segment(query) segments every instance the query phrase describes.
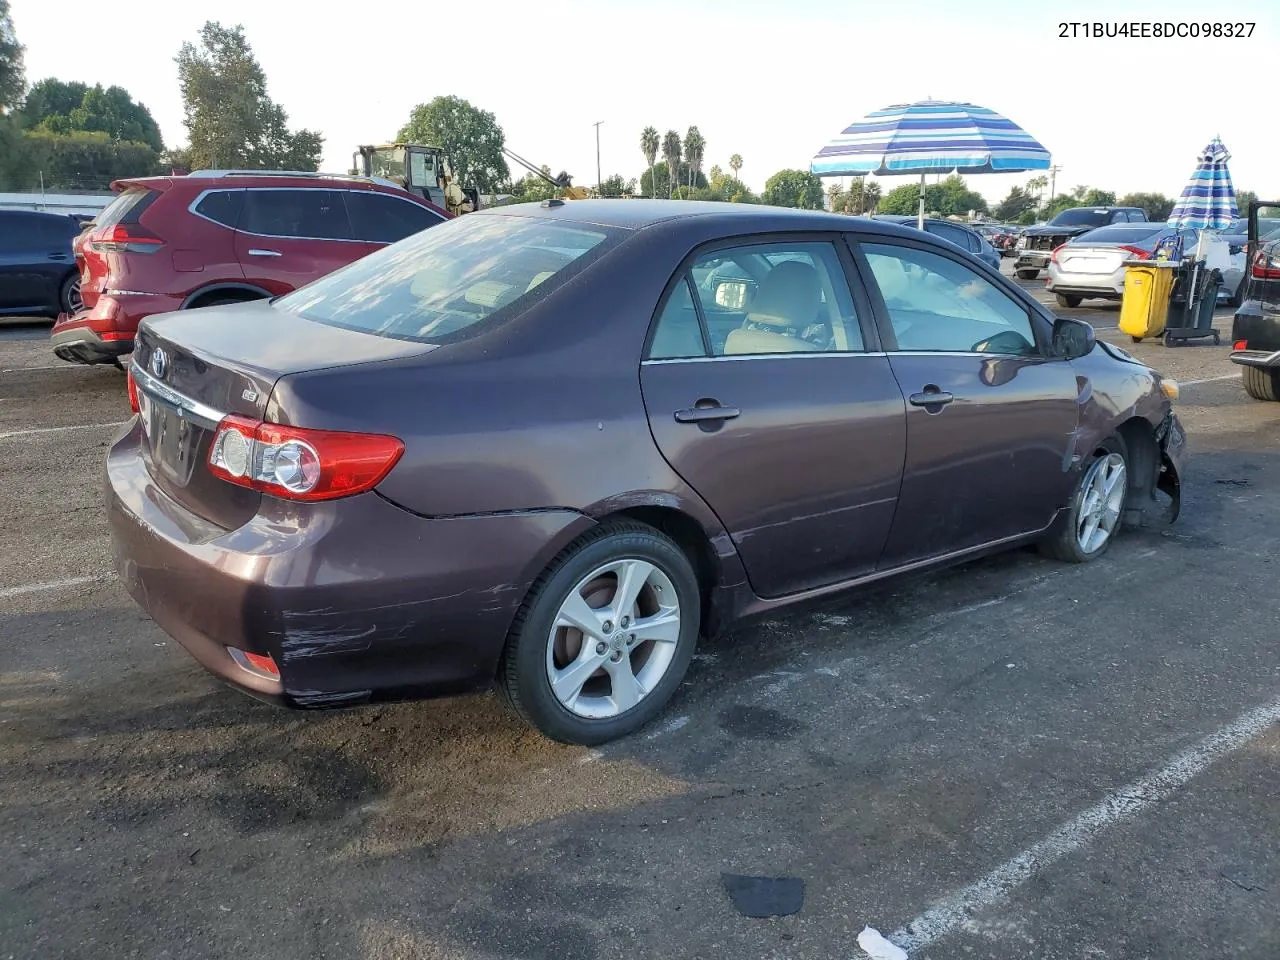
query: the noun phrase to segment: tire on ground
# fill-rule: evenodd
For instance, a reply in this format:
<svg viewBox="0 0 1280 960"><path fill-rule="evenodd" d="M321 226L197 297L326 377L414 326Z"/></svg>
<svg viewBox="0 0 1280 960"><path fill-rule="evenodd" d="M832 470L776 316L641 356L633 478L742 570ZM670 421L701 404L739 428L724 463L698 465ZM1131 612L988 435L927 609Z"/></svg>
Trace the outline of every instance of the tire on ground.
<svg viewBox="0 0 1280 960"><path fill-rule="evenodd" d="M1243 384L1249 396L1255 399L1265 401L1280 401L1280 369L1275 369L1245 365L1241 367Z"/></svg>
<svg viewBox="0 0 1280 960"><path fill-rule="evenodd" d="M689 558L674 541L646 524L628 521L605 523L583 535L558 556L534 584L514 620L503 653L498 676L499 685L509 703L524 720L554 740L581 745L596 745L627 735L654 719L677 689L692 658L700 630L701 604L699 581ZM564 707L552 689L548 668L548 651L560 606L583 578L607 563L635 558L653 564L672 582L679 603L680 619L676 648L664 675L636 705L615 716L600 719L583 717Z"/></svg>
<svg viewBox="0 0 1280 960"><path fill-rule="evenodd" d="M1127 446L1121 436L1113 435L1101 442L1083 466L1068 509L1062 513L1040 545L1041 553L1064 562L1081 563L1092 561L1103 555L1122 529L1125 503L1129 495L1130 472ZM1079 540L1081 512L1085 506L1089 488L1095 477L1095 469L1100 462L1116 454L1122 459L1125 472L1120 481L1123 490L1110 533L1101 544L1090 550L1083 549Z"/></svg>

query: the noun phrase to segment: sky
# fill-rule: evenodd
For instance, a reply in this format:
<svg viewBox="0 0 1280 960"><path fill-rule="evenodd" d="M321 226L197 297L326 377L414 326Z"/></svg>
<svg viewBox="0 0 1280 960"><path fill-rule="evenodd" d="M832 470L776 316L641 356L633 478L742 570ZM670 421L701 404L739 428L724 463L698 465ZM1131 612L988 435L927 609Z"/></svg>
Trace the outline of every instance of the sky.
<svg viewBox="0 0 1280 960"><path fill-rule="evenodd" d="M992 108L1025 128L1051 151L1060 192L1082 184L1117 192L1150 191L1177 196L1207 141L1219 135L1232 155L1229 165L1236 188L1280 196L1280 143L1265 80L1280 56L1280 5L1252 0L1125 2L898 0L888 4L827 0L642 0L488 0L482 5L345 2L325 10L316 0L59 0L10 0L15 29L26 50L28 82L46 77L122 86L152 111L168 145L186 142L174 55L209 19L242 26L268 78L268 93L289 115L291 126L317 129L327 138L322 170L346 171L356 144L392 140L415 104L453 94L495 114L510 148L535 163L570 172L579 186L596 183L596 127L603 175L639 176L645 167L638 140L645 125L683 132L696 123L707 142L705 169L742 154L742 179L757 192L779 168L802 168L829 139L866 113L888 105L927 98L966 101ZM1062 19L1075 21L1254 22L1253 36L1241 39L1060 38ZM968 183L994 203L1033 174L971 176ZM911 180L886 176L884 191Z"/></svg>

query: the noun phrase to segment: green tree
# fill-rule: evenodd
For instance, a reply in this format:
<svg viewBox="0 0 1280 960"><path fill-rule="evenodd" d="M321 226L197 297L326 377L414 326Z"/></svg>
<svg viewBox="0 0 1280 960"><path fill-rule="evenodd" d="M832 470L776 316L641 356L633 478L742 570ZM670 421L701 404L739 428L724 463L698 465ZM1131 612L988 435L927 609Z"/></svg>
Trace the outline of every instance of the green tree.
<svg viewBox="0 0 1280 960"><path fill-rule="evenodd" d="M1167 219L1176 201L1161 194L1155 193L1135 192L1123 196L1117 201L1119 205L1141 207L1150 221L1163 221Z"/></svg>
<svg viewBox="0 0 1280 960"><path fill-rule="evenodd" d="M993 216L998 220L1006 222L1016 221L1023 213L1029 210L1035 211L1036 199L1021 187L1013 186L1006 197L992 211Z"/></svg>
<svg viewBox="0 0 1280 960"><path fill-rule="evenodd" d="M547 180L530 173L516 181L512 186L511 191L515 202L539 202L555 197L558 191L556 187ZM540 168L547 177L553 176L549 167L544 165Z"/></svg>
<svg viewBox="0 0 1280 960"><path fill-rule="evenodd" d="M735 178L739 178L739 173L743 165L743 160L740 154L734 152L729 159L729 165Z"/></svg>
<svg viewBox="0 0 1280 960"><path fill-rule="evenodd" d="M600 184L599 193L600 197L609 197L616 198L635 195L637 184L635 179L626 179L620 174L615 174L604 179Z"/></svg>
<svg viewBox="0 0 1280 960"><path fill-rule="evenodd" d="M658 132L654 126L646 126L642 132L640 146L650 172L650 184L653 184L653 168L656 162L661 143Z"/></svg>
<svg viewBox="0 0 1280 960"><path fill-rule="evenodd" d="M32 189L42 178L45 189L106 190L112 180L128 177L149 176L160 172L157 153L147 144L113 140L106 133L78 131L67 134L54 134L44 130L26 133L24 140L26 154L24 161L25 174L17 188Z"/></svg>
<svg viewBox="0 0 1280 960"><path fill-rule="evenodd" d="M176 59L189 144L187 149L192 167L317 170L324 140L319 133L307 130L289 131L286 112L267 95L265 74L254 55L241 27L227 28L211 20L202 27L198 43L184 43Z"/></svg>
<svg viewBox="0 0 1280 960"><path fill-rule="evenodd" d="M706 143L697 126L689 126L684 141L684 151L689 170L689 175L686 181L693 190L693 179L695 175L700 175L702 165L704 161Z"/></svg>
<svg viewBox="0 0 1280 960"><path fill-rule="evenodd" d="M461 185L476 185L484 192L491 192L511 176L503 149L505 145L504 134L493 113L479 108L458 96L438 96L430 101L414 107L407 122L396 136L403 141L430 144L443 148Z"/></svg>
<svg viewBox="0 0 1280 960"><path fill-rule="evenodd" d="M777 206L796 207L806 209L823 209L824 190L820 178L808 171L793 169L784 169L771 176L767 181L762 197L764 203Z"/></svg>
<svg viewBox="0 0 1280 960"><path fill-rule="evenodd" d="M912 215L918 212L920 193L918 183L908 183L890 190L878 204L877 211L882 214L899 215Z"/></svg>
<svg viewBox="0 0 1280 960"><path fill-rule="evenodd" d="M668 130L662 140L662 150L667 171L675 171L678 177L680 169L682 149L682 144L678 133L674 130ZM673 182L668 174L667 185L669 199L672 195ZM653 176L656 178L657 174L655 170Z"/></svg>
<svg viewBox="0 0 1280 960"><path fill-rule="evenodd" d="M0 0L0 114L6 114L13 110L21 100L25 86L24 46L18 41L10 13L9 0Z"/></svg>
<svg viewBox="0 0 1280 960"><path fill-rule="evenodd" d="M645 171L640 178L639 187L641 195L674 197L677 189L689 190L688 186L680 186L688 183L691 172L686 162L680 161L676 169L677 173L676 181L673 183L670 176L670 169L665 161L658 161L650 171ZM702 174L696 172L693 176L693 190L705 189L710 185Z"/></svg>
<svg viewBox="0 0 1280 960"><path fill-rule="evenodd" d="M1252 191L1236 191L1236 199L1238 211L1241 218L1247 218L1250 205L1257 202L1258 198L1257 194Z"/></svg>
<svg viewBox="0 0 1280 960"><path fill-rule="evenodd" d="M144 143L158 153L165 149L159 128L146 106L133 101L127 91L117 85L104 89L100 84L91 88L79 83L63 83L52 77L34 85L28 94L22 110L23 119L29 128L60 134L76 132L102 132L112 140ZM73 99L79 92L79 100Z"/></svg>
<svg viewBox="0 0 1280 960"><path fill-rule="evenodd" d="M832 197L831 209L845 214L856 215L870 214L876 211L881 198L881 189L878 183L869 181L864 176L853 178L847 190L836 189Z"/></svg>
<svg viewBox="0 0 1280 960"><path fill-rule="evenodd" d="M29 129L38 126L46 119L53 116L66 116L82 105L85 95L89 89L88 85L77 81L62 81L51 76L37 82L28 90L20 112L24 123Z"/></svg>

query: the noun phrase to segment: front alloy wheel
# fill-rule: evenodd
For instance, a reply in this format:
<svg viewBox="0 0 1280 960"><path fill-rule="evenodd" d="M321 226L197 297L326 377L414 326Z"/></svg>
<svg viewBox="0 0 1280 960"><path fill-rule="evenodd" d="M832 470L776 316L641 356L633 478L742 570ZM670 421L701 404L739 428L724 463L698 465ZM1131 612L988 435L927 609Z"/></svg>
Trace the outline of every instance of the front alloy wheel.
<svg viewBox="0 0 1280 960"><path fill-rule="evenodd" d="M1119 525L1125 497L1127 473L1124 457L1114 452L1094 461L1083 484L1084 494L1076 520L1077 543L1082 553L1089 555L1097 553L1108 543Z"/></svg>

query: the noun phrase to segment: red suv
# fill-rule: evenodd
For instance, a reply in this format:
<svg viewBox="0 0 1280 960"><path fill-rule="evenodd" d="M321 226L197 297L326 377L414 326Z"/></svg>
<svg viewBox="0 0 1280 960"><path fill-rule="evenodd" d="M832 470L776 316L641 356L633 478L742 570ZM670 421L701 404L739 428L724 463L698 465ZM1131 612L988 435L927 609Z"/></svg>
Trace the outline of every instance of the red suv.
<svg viewBox="0 0 1280 960"><path fill-rule="evenodd" d="M51 332L52 351L64 360L89 364L114 363L131 352L139 320L153 314L277 296L289 292L385 246L450 218L447 212L383 179L299 173L236 171L198 171L189 175L122 180L111 184L117 195L73 246L81 274L82 311L60 315Z"/></svg>

